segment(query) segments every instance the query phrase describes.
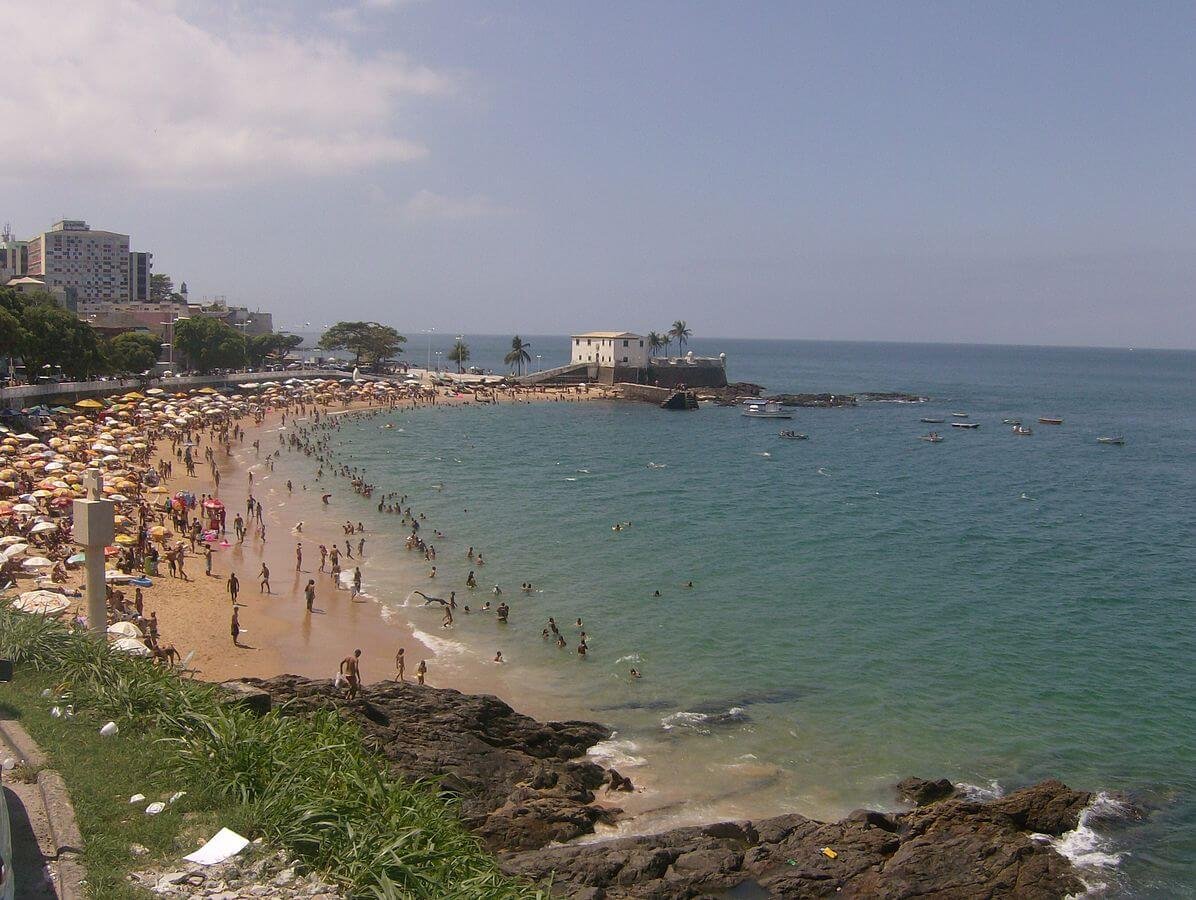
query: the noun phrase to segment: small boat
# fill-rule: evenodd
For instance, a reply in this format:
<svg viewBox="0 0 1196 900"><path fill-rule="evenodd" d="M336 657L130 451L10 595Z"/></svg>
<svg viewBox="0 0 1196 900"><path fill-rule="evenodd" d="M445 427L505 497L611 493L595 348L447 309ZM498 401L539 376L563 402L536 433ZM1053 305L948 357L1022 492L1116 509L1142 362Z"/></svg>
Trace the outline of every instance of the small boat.
<svg viewBox="0 0 1196 900"><path fill-rule="evenodd" d="M1006 418L1002 420L1002 424L1013 426L1017 426L1021 425L1021 420L1013 418Z"/></svg>
<svg viewBox="0 0 1196 900"><path fill-rule="evenodd" d="M1027 436L1033 434L1032 428L1018 424L1013 426L1012 433L1016 435Z"/></svg>
<svg viewBox="0 0 1196 900"><path fill-rule="evenodd" d="M1111 436L1109 437L1098 437L1097 441L1099 444L1112 445L1124 445L1125 441L1124 437L1118 436Z"/></svg>
<svg viewBox="0 0 1196 900"><path fill-rule="evenodd" d="M944 439L941 435L936 432L931 432L931 433L921 436L920 440L932 443L938 443L943 441Z"/></svg>
<svg viewBox="0 0 1196 900"><path fill-rule="evenodd" d="M940 424L945 422L945 419L941 418L928 417L924 417L920 419L920 423L933 424Z"/></svg>
<svg viewBox="0 0 1196 900"><path fill-rule="evenodd" d="M971 429L975 429L979 428L979 423L965 422L952 422L951 426L956 428Z"/></svg>
<svg viewBox="0 0 1196 900"><path fill-rule="evenodd" d="M747 405L742 414L746 417L780 419L793 419L793 413L784 409L780 404L774 401L754 402Z"/></svg>
<svg viewBox="0 0 1196 900"><path fill-rule="evenodd" d="M1063 424L1063 419L1059 417L1039 417L1037 421L1041 424L1050 425L1059 425Z"/></svg>
<svg viewBox="0 0 1196 900"><path fill-rule="evenodd" d="M968 418L968 413L964 412L952 412L952 416L956 418Z"/></svg>
<svg viewBox="0 0 1196 900"><path fill-rule="evenodd" d="M808 440L808 435L803 433L798 433L792 430L780 431L778 436L781 438L793 440Z"/></svg>

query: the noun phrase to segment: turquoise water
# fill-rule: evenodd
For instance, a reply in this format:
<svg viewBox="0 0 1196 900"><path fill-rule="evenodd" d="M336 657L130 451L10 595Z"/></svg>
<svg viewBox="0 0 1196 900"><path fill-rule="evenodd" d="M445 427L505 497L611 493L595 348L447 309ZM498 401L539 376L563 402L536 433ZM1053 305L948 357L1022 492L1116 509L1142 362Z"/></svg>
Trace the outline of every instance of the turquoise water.
<svg viewBox="0 0 1196 900"><path fill-rule="evenodd" d="M694 341L696 353L727 352L731 377L794 391L901 390L932 397L925 405L870 403L845 410L798 410L792 423L753 421L726 407L671 414L642 403L546 404L396 414L401 430L378 430L381 419L348 425L339 437L345 462L363 466L384 490L401 489L440 529L437 593L463 588L466 544L483 550L482 587L500 583L514 612L505 631L486 616L465 617L451 636L488 659L495 647L567 709L587 711L618 729L611 757L650 787L640 825L661 826L717 814L757 814L789 809L828 815L893 802L890 785L905 775L944 776L998 792L1049 776L1086 789L1128 791L1151 809L1147 824L1103 827L1107 844L1086 850L1123 854L1120 865L1094 872L1094 878L1132 895L1190 895L1196 882L1196 632L1193 611L1196 517L1196 353L797 342ZM590 657L559 651L538 636L549 614L564 626L581 616L590 639ZM976 432L919 424L919 417L963 410L982 426ZM1033 437L1016 437L1000 421L1009 416L1034 424ZM502 349L500 339L474 339L475 357ZM408 609L419 626L434 631L440 616ZM810 434L809 442L779 441L781 426ZM1097 436L1124 433L1126 446L1098 446ZM932 427L947 437L935 446L917 439ZM1039 426L1040 414L1065 417L1061 427ZM527 579L539 589L528 597L517 589Z"/></svg>

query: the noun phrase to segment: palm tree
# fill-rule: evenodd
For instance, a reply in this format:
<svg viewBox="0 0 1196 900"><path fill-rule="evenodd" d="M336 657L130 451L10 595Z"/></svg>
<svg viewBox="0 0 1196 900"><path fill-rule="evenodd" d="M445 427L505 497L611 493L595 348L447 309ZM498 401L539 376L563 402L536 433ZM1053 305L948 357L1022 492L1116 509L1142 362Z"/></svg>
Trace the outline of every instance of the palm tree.
<svg viewBox="0 0 1196 900"><path fill-rule="evenodd" d="M527 350L531 345L517 335L512 338L511 349L504 358L504 363L515 366L517 370L517 374L522 374L522 366L527 363L530 363L530 355Z"/></svg>
<svg viewBox="0 0 1196 900"><path fill-rule="evenodd" d="M665 347L666 343L665 338L655 331L650 331L647 336L648 347L650 351L650 355L655 356Z"/></svg>
<svg viewBox="0 0 1196 900"><path fill-rule="evenodd" d="M457 363L459 373L464 372L464 363L470 359L470 351L468 345L460 339L457 339L456 343L447 355L447 360Z"/></svg>
<svg viewBox="0 0 1196 900"><path fill-rule="evenodd" d="M687 323L683 320L676 320L673 324L669 332L670 336L677 340L680 349L683 351L688 339L692 334L692 330L688 328Z"/></svg>

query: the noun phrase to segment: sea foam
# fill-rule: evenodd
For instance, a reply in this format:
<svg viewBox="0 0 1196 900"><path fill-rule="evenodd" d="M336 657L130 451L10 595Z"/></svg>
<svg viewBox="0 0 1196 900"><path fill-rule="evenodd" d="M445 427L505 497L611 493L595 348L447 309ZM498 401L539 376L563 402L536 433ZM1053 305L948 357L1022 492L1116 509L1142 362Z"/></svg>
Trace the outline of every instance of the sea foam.
<svg viewBox="0 0 1196 900"><path fill-rule="evenodd" d="M618 738L617 731L611 738L600 742L589 748L586 756L596 763L607 767L626 768L632 768L644 765L647 760L643 757L635 754L641 747L632 740Z"/></svg>

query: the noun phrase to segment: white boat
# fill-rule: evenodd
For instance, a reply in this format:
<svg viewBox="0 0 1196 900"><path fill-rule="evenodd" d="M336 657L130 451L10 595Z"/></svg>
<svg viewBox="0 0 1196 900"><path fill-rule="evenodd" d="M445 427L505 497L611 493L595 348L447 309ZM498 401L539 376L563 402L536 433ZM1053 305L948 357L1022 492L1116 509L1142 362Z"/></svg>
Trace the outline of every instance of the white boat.
<svg viewBox="0 0 1196 900"><path fill-rule="evenodd" d="M766 402L753 402L748 404L742 413L744 417L779 419L793 419L793 413L784 409L779 403L772 401Z"/></svg>
<svg viewBox="0 0 1196 900"><path fill-rule="evenodd" d="M803 433L798 433L792 430L780 431L778 436L781 438L793 440L808 440L808 435Z"/></svg>
<svg viewBox="0 0 1196 900"><path fill-rule="evenodd" d="M953 412L951 416L958 418L967 418L969 413L964 412Z"/></svg>
<svg viewBox="0 0 1196 900"><path fill-rule="evenodd" d="M1016 435L1025 436L1032 435L1034 431L1029 427L1018 424L1013 426L1012 433Z"/></svg>
<svg viewBox="0 0 1196 900"><path fill-rule="evenodd" d="M1125 441L1124 437L1118 436L1112 437L1098 437L1097 442L1101 444L1110 445L1124 445Z"/></svg>
<svg viewBox="0 0 1196 900"><path fill-rule="evenodd" d="M921 440L932 443L937 443L941 442L945 439L936 432L931 432L931 433L921 436Z"/></svg>
<svg viewBox="0 0 1196 900"><path fill-rule="evenodd" d="M979 428L979 423L965 422L952 422L951 426L956 428L971 429L975 429Z"/></svg>

